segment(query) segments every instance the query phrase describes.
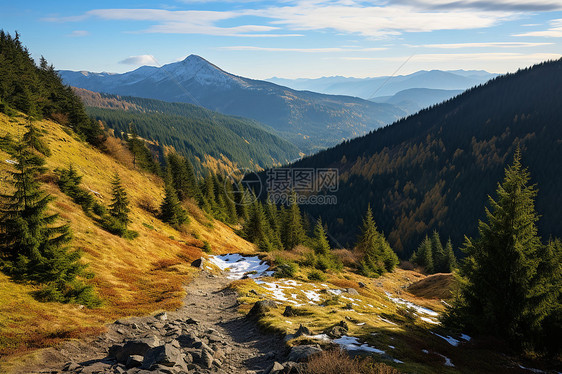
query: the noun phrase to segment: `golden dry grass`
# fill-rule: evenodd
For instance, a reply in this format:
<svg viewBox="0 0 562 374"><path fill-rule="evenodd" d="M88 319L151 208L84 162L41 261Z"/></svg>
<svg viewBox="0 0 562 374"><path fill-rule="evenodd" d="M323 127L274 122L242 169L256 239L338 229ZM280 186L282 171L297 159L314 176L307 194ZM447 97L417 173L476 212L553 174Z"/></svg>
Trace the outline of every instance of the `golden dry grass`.
<svg viewBox="0 0 562 374"><path fill-rule="evenodd" d="M181 232L170 227L139 206L149 203L158 208L163 197L163 183L158 177L132 168L128 152L118 140L112 139L108 142L109 153L105 154L66 133L57 123L41 120L35 124L45 132L44 138L53 152L45 164L51 172L56 168L65 168L71 163L83 177L83 186L100 194L97 200L107 206L110 201L113 172L118 172L131 201L131 228L140 234L135 240L127 240L111 234L97 226L70 198L60 192L54 182L43 185L46 191L57 198L50 206L64 220L70 221L74 237L72 245L83 252L82 259L96 276L90 281L104 302L102 307L95 309L82 308L77 305L64 305L56 303L39 303L30 296L34 286L14 283L6 275L0 274L0 360L5 361L32 349L51 345L61 339L96 334L103 330L104 324L125 316L141 315L164 309L174 309L180 306L184 293L183 286L197 271L190 267L191 261L201 256L202 240L207 241L216 253L236 252L253 253L256 247L235 235L230 227L218 222L200 221L205 215L191 204L188 208L193 216L189 225ZM24 132L25 117L10 118L0 113L0 137L8 133L18 139ZM0 150L0 178L6 177L9 166L5 161L10 156ZM0 192L5 191L6 185L0 185ZM190 233L195 233L201 240L195 239Z"/></svg>

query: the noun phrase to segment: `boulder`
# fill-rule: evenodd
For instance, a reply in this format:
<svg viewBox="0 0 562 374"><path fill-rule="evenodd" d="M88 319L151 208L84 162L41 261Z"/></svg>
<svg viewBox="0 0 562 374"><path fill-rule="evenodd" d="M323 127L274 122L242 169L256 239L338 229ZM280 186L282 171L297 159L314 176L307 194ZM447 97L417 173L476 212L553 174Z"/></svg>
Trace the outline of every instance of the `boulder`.
<svg viewBox="0 0 562 374"><path fill-rule="evenodd" d="M111 365L110 364L98 361L99 362L96 362L91 365L83 367L81 373L87 374L91 374L104 373L109 371L111 367Z"/></svg>
<svg viewBox="0 0 562 374"><path fill-rule="evenodd" d="M296 346L292 347L288 357L288 361L301 362L308 360L309 357L315 354L322 352L322 350L319 345L304 345Z"/></svg>
<svg viewBox="0 0 562 374"><path fill-rule="evenodd" d="M81 367L80 365L74 362L67 362L64 366L62 370L65 371L71 372L75 372L77 369Z"/></svg>
<svg viewBox="0 0 562 374"><path fill-rule="evenodd" d="M362 282L358 282L359 287L364 288L366 287L366 284Z"/></svg>
<svg viewBox="0 0 562 374"><path fill-rule="evenodd" d="M180 350L174 347L170 344L166 344L150 349L145 355L143 360L142 369L150 369L156 365L161 365L171 367L178 363L182 358Z"/></svg>
<svg viewBox="0 0 562 374"><path fill-rule="evenodd" d="M339 338L347 334L348 330L341 326L332 326L334 327L329 328L326 332L327 335L332 338Z"/></svg>
<svg viewBox="0 0 562 374"><path fill-rule="evenodd" d="M204 268L204 265L207 260L204 258L201 258L194 260L191 264L192 267L194 267L202 269Z"/></svg>
<svg viewBox="0 0 562 374"><path fill-rule="evenodd" d="M358 291L356 289L352 288L347 288L345 291L351 295L359 295Z"/></svg>
<svg viewBox="0 0 562 374"><path fill-rule="evenodd" d="M203 349L201 353L200 364L205 368L211 368L213 364L214 359L212 353L209 351L205 349Z"/></svg>
<svg viewBox="0 0 562 374"><path fill-rule="evenodd" d="M187 334L183 334L178 337L177 340L183 348L184 347L192 347L195 343L200 341L200 340L194 332L188 332Z"/></svg>
<svg viewBox="0 0 562 374"><path fill-rule="evenodd" d="M297 314L295 310L292 306L286 306L286 307L283 313L283 316L288 317L292 317L297 316Z"/></svg>
<svg viewBox="0 0 562 374"><path fill-rule="evenodd" d="M161 344L157 337L152 336L150 337L133 340L126 342L123 346L117 345L112 346L109 350L108 357L112 358L116 360L120 363L126 363L130 355L137 355L144 356L149 349L156 347Z"/></svg>
<svg viewBox="0 0 562 374"><path fill-rule="evenodd" d="M261 300L256 302L252 308L248 313L247 316L251 318L260 318L266 315L267 312L277 307L277 303L275 301L271 300Z"/></svg>
<svg viewBox="0 0 562 374"><path fill-rule="evenodd" d="M312 334L311 330L307 327L301 324L298 329L294 335L295 338L305 335L312 335Z"/></svg>
<svg viewBox="0 0 562 374"><path fill-rule="evenodd" d="M162 312L157 314L154 316L157 320L163 321L165 321L169 318L168 317L166 312Z"/></svg>

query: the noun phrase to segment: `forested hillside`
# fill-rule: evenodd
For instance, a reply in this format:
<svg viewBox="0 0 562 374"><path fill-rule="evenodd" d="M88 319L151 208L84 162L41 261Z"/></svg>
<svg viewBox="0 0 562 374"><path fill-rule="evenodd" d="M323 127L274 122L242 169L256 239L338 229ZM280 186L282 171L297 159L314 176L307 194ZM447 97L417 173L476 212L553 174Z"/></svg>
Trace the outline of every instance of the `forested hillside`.
<svg viewBox="0 0 562 374"><path fill-rule="evenodd" d="M177 152L186 156L199 169L200 164L207 162L207 166L214 167L210 163L221 164L222 168L246 168L259 169L287 163L299 157L299 151L295 146L278 136L275 131L253 120L224 115L195 105L184 103L170 103L157 100L132 97L124 97L98 93L76 88L75 90L86 106L86 110L89 115L115 130L115 134L122 137L124 133L130 133L134 130L141 137L154 142L163 147L173 147Z"/></svg>
<svg viewBox="0 0 562 374"><path fill-rule="evenodd" d="M529 168L533 183L538 183L537 209L542 218L539 226L540 234L545 238L562 235L562 195L562 60L542 64L508 75L499 77L442 104L428 109L357 139L352 140L293 164L293 168L316 167L334 167L340 170L340 184L337 193L337 205L329 206L307 205L302 208L315 217L320 216L328 225L328 232L344 245L355 240L361 217L358 213L371 203L376 221L387 235L393 248L406 259L426 235L436 229L446 241L449 236L457 248L465 235L474 235L477 219L483 216L487 195L493 192L505 166L511 158L517 145L522 148L522 163Z"/></svg>

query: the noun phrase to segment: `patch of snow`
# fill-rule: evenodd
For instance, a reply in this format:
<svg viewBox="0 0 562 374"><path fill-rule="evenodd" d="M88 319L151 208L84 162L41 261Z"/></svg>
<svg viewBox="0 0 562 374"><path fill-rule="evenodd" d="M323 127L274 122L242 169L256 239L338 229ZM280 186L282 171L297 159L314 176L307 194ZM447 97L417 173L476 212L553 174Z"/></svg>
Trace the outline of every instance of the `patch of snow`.
<svg viewBox="0 0 562 374"><path fill-rule="evenodd" d="M437 336L445 340L451 345L456 347L460 343L459 340L456 339L452 337L448 336L443 336L434 332L431 332L432 334Z"/></svg>
<svg viewBox="0 0 562 374"><path fill-rule="evenodd" d="M395 346L389 345L388 346L389 348L394 349L395 349Z"/></svg>
<svg viewBox="0 0 562 374"><path fill-rule="evenodd" d="M429 352L428 350L424 349L421 351L426 354L430 353Z"/></svg>
<svg viewBox="0 0 562 374"><path fill-rule="evenodd" d="M428 308L423 307L413 303L400 298L396 298L391 295L390 293L385 291L385 293L390 300L396 304L403 305L407 307L407 308L411 308L415 309L418 313L421 313L426 314L432 316L436 316L440 315L436 312Z"/></svg>
<svg viewBox="0 0 562 374"><path fill-rule="evenodd" d="M335 295L341 295L343 291L339 289L328 289L327 292L332 294Z"/></svg>
<svg viewBox="0 0 562 374"><path fill-rule="evenodd" d="M400 360L397 359L393 359L393 362L400 364L403 364L404 362Z"/></svg>
<svg viewBox="0 0 562 374"><path fill-rule="evenodd" d="M331 338L326 334L319 334L315 335L312 335L311 338L318 340L327 342L331 341Z"/></svg>
<svg viewBox="0 0 562 374"><path fill-rule="evenodd" d="M328 288L330 287L326 284L322 284L320 285L326 288Z"/></svg>
<svg viewBox="0 0 562 374"><path fill-rule="evenodd" d="M433 324L440 324L440 322L435 320L431 318L424 317L420 317L421 320L428 323Z"/></svg>
<svg viewBox="0 0 562 374"><path fill-rule="evenodd" d="M452 367L456 367L455 366L452 362L451 359L441 354L437 353L436 354L445 359L444 367L445 366Z"/></svg>
<svg viewBox="0 0 562 374"><path fill-rule="evenodd" d="M289 321L284 321L289 324L293 324L293 322Z"/></svg>
<svg viewBox="0 0 562 374"><path fill-rule="evenodd" d="M317 292L310 290L312 291L302 291L308 299L312 302L320 302L321 300L321 296Z"/></svg>
<svg viewBox="0 0 562 374"><path fill-rule="evenodd" d="M397 324L389 320L379 316L380 319L384 322L389 323L387 324L397 325Z"/></svg>
<svg viewBox="0 0 562 374"><path fill-rule="evenodd" d="M467 342L471 340L471 337L463 333L464 334L461 334L460 338L463 340L467 341Z"/></svg>
<svg viewBox="0 0 562 374"><path fill-rule="evenodd" d="M18 162L14 160L6 159L5 162L12 165L17 165L18 163Z"/></svg>
<svg viewBox="0 0 562 374"><path fill-rule="evenodd" d="M248 274L247 277L254 278L261 276L270 276L272 272L268 272L269 266L267 263L261 260L256 256L243 256L239 254L227 254L225 255L221 255L209 256L208 261L220 268L223 271L229 270L228 279L241 279L247 272L256 272L253 274Z"/></svg>
<svg viewBox="0 0 562 374"><path fill-rule="evenodd" d="M283 282L285 285L294 286L300 286L300 285L297 281L290 279L286 279L288 280L284 280Z"/></svg>
<svg viewBox="0 0 562 374"><path fill-rule="evenodd" d="M363 322L355 324L358 326L362 326L365 325L365 322Z"/></svg>
<svg viewBox="0 0 562 374"><path fill-rule="evenodd" d="M340 338L333 340L333 342L339 345L343 348L350 351L360 351L371 352L379 354L385 354L385 351L372 347L365 343L361 344L357 338L345 335Z"/></svg>
<svg viewBox="0 0 562 374"><path fill-rule="evenodd" d="M518 365L520 369L521 367L521 369L530 371L534 373L546 373L545 371L538 369L532 368L528 368L523 366L519 364Z"/></svg>

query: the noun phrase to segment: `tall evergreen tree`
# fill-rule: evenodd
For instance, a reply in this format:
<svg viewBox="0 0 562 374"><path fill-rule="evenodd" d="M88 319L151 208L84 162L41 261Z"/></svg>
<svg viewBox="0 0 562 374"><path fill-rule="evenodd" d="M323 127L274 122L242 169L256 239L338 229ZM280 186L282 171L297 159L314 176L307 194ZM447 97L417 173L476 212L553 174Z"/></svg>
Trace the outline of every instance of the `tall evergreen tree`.
<svg viewBox="0 0 562 374"><path fill-rule="evenodd" d="M330 252L330 247L326 233L321 218L318 218L314 229L313 242L313 249L317 255L328 255Z"/></svg>
<svg viewBox="0 0 562 374"><path fill-rule="evenodd" d="M283 221L282 236L283 244L285 249L290 250L296 246L303 243L305 239L305 231L303 227L303 222L301 212L296 200L296 196L293 192L293 198L289 207L285 211L285 216Z"/></svg>
<svg viewBox="0 0 562 374"><path fill-rule="evenodd" d="M29 281L43 285L42 289L35 293L35 297L45 301L78 302L88 306L98 305L99 301L93 293L92 287L84 285L77 277L84 274L85 266L80 263L80 253L67 247L72 235L68 224L54 226L59 217L57 214L48 214L49 204L54 198L42 191L37 178L44 170L44 161L30 144L19 142L12 157L16 158L15 171L11 172L10 184L13 192L1 195L0 214L0 263L2 270L17 279ZM29 136L23 136L29 142Z"/></svg>
<svg viewBox="0 0 562 374"><path fill-rule="evenodd" d="M188 221L188 217L186 212L182 207L177 197L176 192L174 188L171 183L167 182L165 188L165 196L163 201L160 207L160 213L159 217L162 221L167 223L176 228L178 228L184 223Z"/></svg>
<svg viewBox="0 0 562 374"><path fill-rule="evenodd" d="M434 273L434 265L432 244L432 240L426 235L424 239L420 244L418 248L412 256L411 261L420 266L423 267L426 273Z"/></svg>
<svg viewBox="0 0 562 374"><path fill-rule="evenodd" d="M372 211L369 204L363 223L362 231L359 239L356 248L363 256L360 266L360 271L367 276L377 276L382 274L386 271L392 271L399 261L397 256L391 248L381 232L378 232L375 222L373 218Z"/></svg>
<svg viewBox="0 0 562 374"><path fill-rule="evenodd" d="M452 245L451 239L449 238L444 249L444 272L452 272L453 270L457 268L457 263L456 259Z"/></svg>
<svg viewBox="0 0 562 374"><path fill-rule="evenodd" d="M433 272L446 272L445 265L445 255L443 246L438 232L434 230L431 237L431 245L433 265Z"/></svg>
<svg viewBox="0 0 562 374"><path fill-rule="evenodd" d="M117 222L125 230L130 221L129 217L130 209L129 204L129 200L118 173L115 173L112 182L112 198L111 203L109 207L109 213Z"/></svg>
<svg viewBox="0 0 562 374"><path fill-rule="evenodd" d="M551 314L556 305L549 293L552 283L552 260L547 254L548 246L543 246L537 232L538 216L533 205L537 194L536 186L529 185L530 175L528 170L521 165L521 155L519 149L515 153L513 164L507 167L503 181L497 186L496 199L489 197L490 209L486 209L486 222L480 221L478 229L480 235L475 239L466 238L463 250L466 254L460 270L462 281L459 296L448 313L448 321L457 323L468 331L485 334L493 334L507 339L512 343L522 348L533 344L533 338L540 330L544 318Z"/></svg>

